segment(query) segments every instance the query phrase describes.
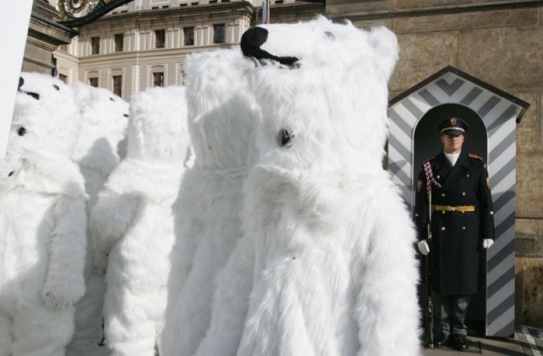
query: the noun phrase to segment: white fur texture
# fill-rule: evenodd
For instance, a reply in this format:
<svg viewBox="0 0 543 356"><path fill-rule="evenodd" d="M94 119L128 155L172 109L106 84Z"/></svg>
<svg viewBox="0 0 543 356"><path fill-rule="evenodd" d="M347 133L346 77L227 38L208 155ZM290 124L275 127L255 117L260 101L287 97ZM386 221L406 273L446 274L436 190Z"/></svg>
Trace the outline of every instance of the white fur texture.
<svg viewBox="0 0 543 356"><path fill-rule="evenodd" d="M170 271L169 255L174 241L174 220L172 205L177 197L184 169L184 164L189 143L186 116L185 88L180 87L152 88L138 94L130 104L127 159L123 160L110 176L91 213L90 228L98 255L96 261L99 265L103 256L109 253L106 278L107 288L105 297L104 310L106 343L114 355L135 356L143 355L152 356L160 338L167 298L167 283Z"/></svg>
<svg viewBox="0 0 543 356"><path fill-rule="evenodd" d="M254 131L260 120L260 112L248 87L246 72L254 66L251 61L243 57L238 47L227 50L221 50L194 55L188 59L186 67L187 102L189 110L189 125L192 145L195 155L193 166L187 170L176 207L177 215L185 220L180 230L172 255L173 274L170 284L167 318L160 353L164 356L190 356L195 353L210 328L217 332L216 327L225 327L219 320L212 320L212 302L216 287L215 280L224 268L236 243L242 235L239 215L242 208L242 184L255 158ZM224 355L228 346L223 343L223 348L217 350L218 354ZM233 325L241 333L243 319ZM212 338L208 342L215 343L217 338ZM232 332L221 328L220 332Z"/></svg>
<svg viewBox="0 0 543 356"><path fill-rule="evenodd" d="M418 275L414 249L415 233L411 220L397 189L381 165L387 132L387 83L399 53L395 35L385 28L377 28L368 33L349 24L334 24L322 16L311 22L287 25L262 25L270 32L262 48L276 56L293 56L299 58L298 68L290 69L272 62L255 67L252 88L262 109L263 122L258 133L260 164L251 170L247 181L244 223L248 233L253 234L255 250L254 283L238 356L287 355L358 355L362 356L419 355L420 347L416 287ZM282 129L293 137L286 146L282 146Z"/></svg>
<svg viewBox="0 0 543 356"><path fill-rule="evenodd" d="M104 182L120 161L118 153L118 144L125 138L129 113L128 103L105 88L95 88L80 82L74 85L75 100L80 109L81 119L81 128L73 158L79 165L86 182L86 189L89 196L89 207L93 206L97 198L98 193L103 187Z"/></svg>
<svg viewBox="0 0 543 356"><path fill-rule="evenodd" d="M128 103L106 89L92 87L80 82L73 86L74 93L76 102L80 110L81 127L73 157L78 164L85 181L86 192L89 197L88 204L88 211L92 208L96 202L99 191L103 189L104 183L109 175L119 163L118 146L119 142L124 139L128 122ZM107 355L108 351L106 346L99 346L103 338L102 318L103 302L105 291L105 275L103 269L93 269L94 252L89 234L85 270L86 294L76 306L76 330L73 338L67 349L67 354L75 356L91 356Z"/></svg>
<svg viewBox="0 0 543 356"><path fill-rule="evenodd" d="M63 355L74 329L74 304L81 298L85 291L83 272L85 255L87 218L85 209L86 197L83 178L79 172L76 164L67 157L74 147L79 125L78 112L71 89L62 82L49 76L33 73L23 73L24 84L17 96L8 146L8 164L11 175L1 177L0 192L0 356L10 356Z"/></svg>

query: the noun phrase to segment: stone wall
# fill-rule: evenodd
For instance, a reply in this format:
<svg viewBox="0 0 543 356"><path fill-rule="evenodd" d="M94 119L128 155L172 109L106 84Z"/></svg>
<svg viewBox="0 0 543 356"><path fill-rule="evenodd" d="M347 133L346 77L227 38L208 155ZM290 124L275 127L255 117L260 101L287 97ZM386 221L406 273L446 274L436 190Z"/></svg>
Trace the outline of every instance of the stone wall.
<svg viewBox="0 0 543 356"><path fill-rule="evenodd" d="M543 1L427 0L363 0L357 1L355 6L347 0L328 0L327 5L327 14L337 20L348 18L359 27L366 28L376 25L386 25L398 35L401 48L400 60L390 83L391 99L448 65L451 65L531 104L517 128L516 242L516 323L543 327L543 100Z"/></svg>
<svg viewBox="0 0 543 356"><path fill-rule="evenodd" d="M22 71L29 72L37 72L51 74L54 66L53 59L53 53L59 45L70 43L72 37L76 35L76 31L68 28L57 23L58 17L55 9L45 1L38 0L34 0L27 39L22 67Z"/></svg>

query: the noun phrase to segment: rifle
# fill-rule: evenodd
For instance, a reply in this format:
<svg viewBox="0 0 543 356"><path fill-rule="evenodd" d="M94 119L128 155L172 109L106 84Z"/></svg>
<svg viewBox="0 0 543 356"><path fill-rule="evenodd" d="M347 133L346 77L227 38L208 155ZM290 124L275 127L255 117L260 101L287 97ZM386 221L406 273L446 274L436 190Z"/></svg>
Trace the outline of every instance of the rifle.
<svg viewBox="0 0 543 356"><path fill-rule="evenodd" d="M433 296L432 298L433 283L432 278L433 280L433 246L432 246L429 253L425 257L425 280L426 302L426 306L425 325L427 340L427 344L429 348L434 348L434 337L433 333L434 321ZM431 229L431 223L428 226L428 241L429 245L433 245L431 243L432 236ZM430 202L429 206L432 204ZM428 219L431 221L431 218Z"/></svg>
<svg viewBox="0 0 543 356"><path fill-rule="evenodd" d="M428 235L427 240L431 251L425 256L425 289L426 303L425 324L427 343L428 348L434 348L434 336L433 332L434 322L433 293L433 258L434 250L432 242L432 231L431 227L432 215L432 184L441 187L441 186L433 177L431 167L429 162L425 162L423 165L426 177L426 184L428 199L428 220L427 231Z"/></svg>

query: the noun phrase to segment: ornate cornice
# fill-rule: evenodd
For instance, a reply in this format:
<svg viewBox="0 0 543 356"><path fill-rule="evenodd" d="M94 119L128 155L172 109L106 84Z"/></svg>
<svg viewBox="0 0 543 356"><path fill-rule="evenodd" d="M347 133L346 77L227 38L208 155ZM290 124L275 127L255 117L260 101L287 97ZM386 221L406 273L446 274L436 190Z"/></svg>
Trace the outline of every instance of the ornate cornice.
<svg viewBox="0 0 543 356"><path fill-rule="evenodd" d="M92 22L118 7L126 4L134 0L98 0L98 2L90 0L58 0L57 5L57 10L61 19L60 23L68 27L80 27Z"/></svg>

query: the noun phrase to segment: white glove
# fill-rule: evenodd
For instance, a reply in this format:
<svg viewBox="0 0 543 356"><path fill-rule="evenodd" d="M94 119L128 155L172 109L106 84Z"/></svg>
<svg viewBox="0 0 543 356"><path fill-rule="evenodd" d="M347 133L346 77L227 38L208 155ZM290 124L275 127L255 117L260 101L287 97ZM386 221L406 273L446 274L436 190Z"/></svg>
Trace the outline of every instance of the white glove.
<svg viewBox="0 0 543 356"><path fill-rule="evenodd" d="M425 256L430 252L430 249L427 240L423 240L419 242L418 242L417 246L421 254Z"/></svg>
<svg viewBox="0 0 543 356"><path fill-rule="evenodd" d="M490 248L494 243L494 240L490 239L484 239L482 243L483 244L483 248L486 249Z"/></svg>

